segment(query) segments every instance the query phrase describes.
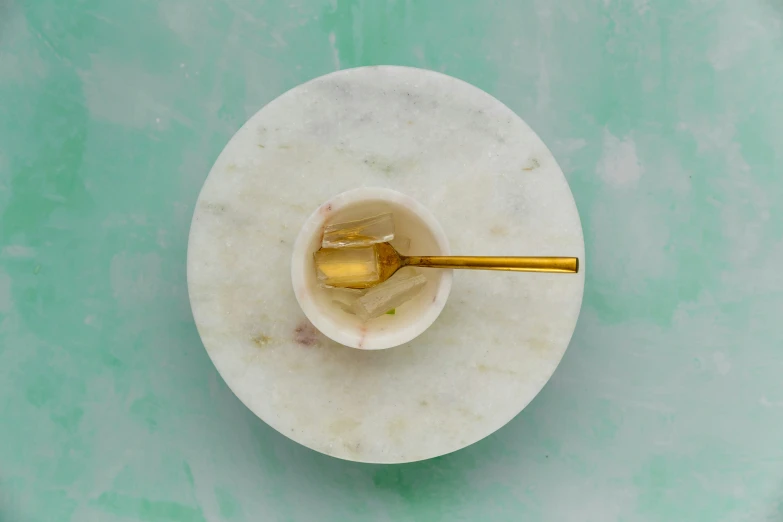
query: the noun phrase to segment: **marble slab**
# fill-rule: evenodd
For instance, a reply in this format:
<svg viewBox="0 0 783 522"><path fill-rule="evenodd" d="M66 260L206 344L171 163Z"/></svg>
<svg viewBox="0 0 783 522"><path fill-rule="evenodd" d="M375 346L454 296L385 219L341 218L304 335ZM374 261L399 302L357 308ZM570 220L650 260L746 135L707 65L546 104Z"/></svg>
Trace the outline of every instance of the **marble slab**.
<svg viewBox="0 0 783 522"><path fill-rule="evenodd" d="M396 463L426 459L461 449L501 428L531 401L551 376L568 346L580 309L584 284L584 242L578 213L565 177L549 150L525 122L492 96L460 80L427 70L387 66L351 69L324 76L290 90L257 112L233 137L215 163L200 194L192 222L188 252L188 283L193 312L203 343L222 377L245 405L280 433L314 450L352 461ZM455 271L451 295L439 319L415 341L392 349L368 352L342 346L321 335L305 318L292 291L290 276L291 247L303 222L325 199L356 187L386 187L411 195L431 210L443 226L454 254L579 256L581 271L578 275Z"/></svg>

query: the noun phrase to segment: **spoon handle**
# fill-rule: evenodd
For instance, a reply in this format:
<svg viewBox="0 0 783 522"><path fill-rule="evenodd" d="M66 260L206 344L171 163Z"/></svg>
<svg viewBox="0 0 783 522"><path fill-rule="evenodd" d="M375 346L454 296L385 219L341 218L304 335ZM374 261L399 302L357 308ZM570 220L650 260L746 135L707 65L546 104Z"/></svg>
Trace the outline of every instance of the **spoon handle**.
<svg viewBox="0 0 783 522"><path fill-rule="evenodd" d="M468 269L514 271L577 273L579 268L578 258L570 257L497 257L475 256L411 256L402 258L404 266L430 267L437 268Z"/></svg>

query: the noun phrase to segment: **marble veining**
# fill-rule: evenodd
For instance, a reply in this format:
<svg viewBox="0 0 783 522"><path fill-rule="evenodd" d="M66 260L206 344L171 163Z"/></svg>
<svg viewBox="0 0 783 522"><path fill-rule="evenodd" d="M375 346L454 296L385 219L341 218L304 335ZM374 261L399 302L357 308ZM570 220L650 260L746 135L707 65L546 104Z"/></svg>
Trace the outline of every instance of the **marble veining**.
<svg viewBox="0 0 783 522"><path fill-rule="evenodd" d="M188 283L192 307L201 338L215 365L235 394L259 417L286 436L317 451L349 460L388 463L420 460L455 451L494 432L521 411L546 383L564 354L577 321L584 285L584 249L580 219L566 180L549 150L524 122L496 99L469 84L435 72L401 67L367 67L330 74L290 90L255 114L225 147L206 180L193 217L188 250ZM454 254L507 255L559 255L580 257L582 271L579 275L455 272L451 296L439 319L415 341L392 349L370 352L344 347L324 337L304 318L291 288L289 272L292 246L298 230L313 210L336 193L363 186L387 187L411 195L434 213L444 228Z"/></svg>

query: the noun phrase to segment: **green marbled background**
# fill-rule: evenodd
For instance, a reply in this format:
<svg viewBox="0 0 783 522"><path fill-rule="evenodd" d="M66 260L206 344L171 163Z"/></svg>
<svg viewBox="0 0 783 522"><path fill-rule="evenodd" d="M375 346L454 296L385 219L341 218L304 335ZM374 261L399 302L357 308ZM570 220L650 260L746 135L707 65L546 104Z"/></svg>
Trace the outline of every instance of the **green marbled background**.
<svg viewBox="0 0 783 522"><path fill-rule="evenodd" d="M284 0L78 0L0 0L0 521L320 521L783 521L783 176L783 3L779 0ZM201 345L188 306L184 263L190 215L201 184L221 148L248 117L286 89L332 70L368 64L404 64L442 71L486 89L522 116L550 146L571 183L584 225L589 265L584 307L573 341L554 378L528 408L500 432L465 450L434 460L403 466L360 465L331 459L289 442L247 411L221 381Z"/></svg>

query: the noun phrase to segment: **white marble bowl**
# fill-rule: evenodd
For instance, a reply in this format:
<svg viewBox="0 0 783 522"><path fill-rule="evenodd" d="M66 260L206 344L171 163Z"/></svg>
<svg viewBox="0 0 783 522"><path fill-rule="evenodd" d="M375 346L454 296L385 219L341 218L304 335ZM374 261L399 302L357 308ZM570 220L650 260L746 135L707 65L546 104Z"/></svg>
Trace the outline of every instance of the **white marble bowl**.
<svg viewBox="0 0 783 522"><path fill-rule="evenodd" d="M418 271L427 277L428 282L424 289L411 300L397 309L395 315L386 315L364 322L359 317L347 313L334 302L334 291L318 286L312 254L319 249L325 224L357 219L389 211L394 215L396 236L410 239L410 246L402 254L415 255L449 255L450 251L447 237L433 214L414 199L399 192L383 188L360 188L342 193L322 204L305 222L294 245L291 263L291 275L295 294L301 308L312 324L322 333L334 341L349 347L367 350L380 350L407 343L423 333L439 316L448 298L452 284L452 270L422 269Z"/></svg>

